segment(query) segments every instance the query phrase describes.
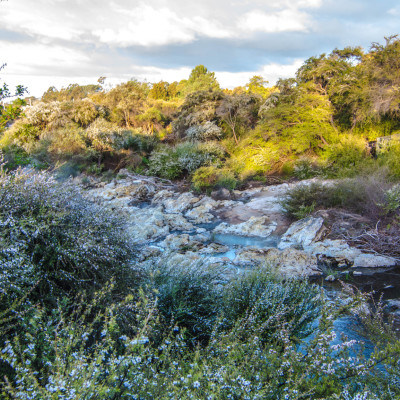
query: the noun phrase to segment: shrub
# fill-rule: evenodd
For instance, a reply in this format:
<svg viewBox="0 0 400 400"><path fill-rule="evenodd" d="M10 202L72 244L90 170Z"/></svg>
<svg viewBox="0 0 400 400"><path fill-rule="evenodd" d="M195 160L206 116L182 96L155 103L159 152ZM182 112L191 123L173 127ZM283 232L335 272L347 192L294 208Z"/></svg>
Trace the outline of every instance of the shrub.
<svg viewBox="0 0 400 400"><path fill-rule="evenodd" d="M2 228L0 235L0 259L2 265L0 283L0 291L7 294L11 302L13 293L20 295L35 282L39 283L29 297L44 303L53 303L59 298L65 295L73 296L83 290L93 291L114 277L118 283L118 289L122 292L138 284L138 273L130 264L134 251L126 234L123 219L84 199L77 188L66 182L58 185L48 173L18 170L8 174L2 173L0 177L0 223Z"/></svg>
<svg viewBox="0 0 400 400"><path fill-rule="evenodd" d="M153 268L153 286L156 291L157 307L166 324L166 331L168 331L168 327L175 326L185 330L185 338L194 343L208 341L218 314L218 304L221 293L221 288L217 285L221 278L221 270L204 266L201 262L193 263L188 266L172 265L166 261Z"/></svg>
<svg viewBox="0 0 400 400"><path fill-rule="evenodd" d="M285 326L286 333L291 340L297 340L305 338L312 332L312 324L320 314L322 303L319 295L320 290L316 285L312 285L305 281L291 280L284 282L273 277L264 269L256 269L235 279L226 286L223 292L221 329L230 331L236 324L240 322L242 332L247 335L257 334L265 342L279 341L281 327Z"/></svg>
<svg viewBox="0 0 400 400"><path fill-rule="evenodd" d="M179 178L188 173L192 173L201 166L208 164L215 160L215 156L204 151L196 144L185 142L172 147L163 146L153 152L150 157L148 174L162 177L168 179L174 179Z"/></svg>
<svg viewBox="0 0 400 400"><path fill-rule="evenodd" d="M218 177L218 169L214 166L207 166L205 167L201 167L197 169L193 175L192 180L192 184L194 189L198 191L206 191L212 189L215 185L217 181Z"/></svg>
<svg viewBox="0 0 400 400"><path fill-rule="evenodd" d="M298 185L289 191L281 203L285 213L292 218L298 219L303 217L306 210L311 212L315 209L319 209L340 208L366 216L372 219L379 219L384 213L382 206L385 201L385 193L390 186L384 171L380 171L374 175L366 176L362 176L352 179L347 179L324 184L316 182L309 184Z"/></svg>
<svg viewBox="0 0 400 400"><path fill-rule="evenodd" d="M185 134L188 139L192 141L202 141L217 140L221 138L223 133L221 128L217 126L214 121L208 121L203 124L199 125L194 125L189 128L185 131Z"/></svg>
<svg viewBox="0 0 400 400"><path fill-rule="evenodd" d="M83 127L87 127L98 117L99 113L97 109L96 105L89 100L85 99L74 103L73 114L73 120Z"/></svg>

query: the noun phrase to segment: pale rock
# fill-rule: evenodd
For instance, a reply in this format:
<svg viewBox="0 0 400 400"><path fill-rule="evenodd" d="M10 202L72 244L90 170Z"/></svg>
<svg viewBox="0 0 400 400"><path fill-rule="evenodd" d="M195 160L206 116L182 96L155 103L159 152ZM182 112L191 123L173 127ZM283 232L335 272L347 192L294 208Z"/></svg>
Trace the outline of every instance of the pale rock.
<svg viewBox="0 0 400 400"><path fill-rule="evenodd" d="M313 255L318 256L323 256L336 259L336 260L345 264L352 264L358 256L362 254L361 250L350 246L343 240L335 240L327 239L325 240L312 243L305 247L305 251Z"/></svg>
<svg viewBox="0 0 400 400"><path fill-rule="evenodd" d="M148 259L160 256L160 255L162 252L160 248L155 246L146 246L141 249L139 254L138 257L139 261L144 261Z"/></svg>
<svg viewBox="0 0 400 400"><path fill-rule="evenodd" d="M392 267L396 265L397 263L395 259L391 257L384 256L371 254L359 254L355 259L352 267L378 268L376 267Z"/></svg>
<svg viewBox="0 0 400 400"><path fill-rule="evenodd" d="M175 235L171 234L166 237L164 241L160 243L160 247L161 246L169 250L169 251L174 250L181 250L185 248L188 250L189 249L197 249L203 245L199 242L195 241L187 234Z"/></svg>
<svg viewBox="0 0 400 400"><path fill-rule="evenodd" d="M199 201L199 198L194 196L191 192L182 193L178 198L174 199L175 198L169 198L163 201L164 208L166 213L172 213L176 214L183 213L193 206L193 205Z"/></svg>
<svg viewBox="0 0 400 400"><path fill-rule="evenodd" d="M214 229L213 233L231 234L235 235L244 236L269 237L275 230L277 226L277 222L272 222L266 217L254 217L254 216L242 223L234 225L230 225L227 223L221 223Z"/></svg>
<svg viewBox="0 0 400 400"><path fill-rule="evenodd" d="M183 231L190 232L196 230L196 227L185 219L181 214L165 214L164 217L169 226L171 231Z"/></svg>
<svg viewBox="0 0 400 400"><path fill-rule="evenodd" d="M199 253L202 254L208 254L221 253L225 253L230 249L227 246L215 243L210 243L209 245L201 249L200 249Z"/></svg>
<svg viewBox="0 0 400 400"><path fill-rule="evenodd" d="M169 226L160 207L156 208L150 208L146 209L132 208L132 212L127 215L128 232L132 237L136 243L142 243L151 240L155 240L163 237L169 234Z"/></svg>
<svg viewBox="0 0 400 400"><path fill-rule="evenodd" d="M325 281L332 282L336 281L336 277L334 275L330 275L326 277L325 280Z"/></svg>
<svg viewBox="0 0 400 400"><path fill-rule="evenodd" d="M324 220L318 216L317 218L311 217L307 217L296 222L291 225L286 232L282 237L280 242L277 247L282 250L290 247L303 248L307 247L314 241L318 240L323 230L323 224Z"/></svg>
<svg viewBox="0 0 400 400"><path fill-rule="evenodd" d="M164 202L165 200L170 198L174 196L175 194L174 192L167 190L160 190L162 191L158 191L154 196L152 200L152 204L159 204Z"/></svg>
<svg viewBox="0 0 400 400"><path fill-rule="evenodd" d="M264 266L281 276L287 278L302 277L320 275L322 273L317 264L318 262L315 256L308 254L304 251L292 248L281 250L274 248L264 249L250 248L246 248L239 252L234 260L234 264L245 267L252 266Z"/></svg>

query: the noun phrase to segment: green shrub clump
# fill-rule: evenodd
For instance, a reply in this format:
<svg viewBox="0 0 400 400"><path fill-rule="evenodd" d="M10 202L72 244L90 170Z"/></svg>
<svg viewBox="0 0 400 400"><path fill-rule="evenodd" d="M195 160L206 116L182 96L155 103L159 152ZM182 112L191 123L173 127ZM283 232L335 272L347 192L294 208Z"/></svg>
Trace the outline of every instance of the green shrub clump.
<svg viewBox="0 0 400 400"><path fill-rule="evenodd" d="M153 152L149 160L149 165L148 174L157 176L168 179L173 179L180 178L195 171L195 170L204 165L210 164L218 158L213 152L209 152L196 143L184 142L173 147L163 146Z"/></svg>

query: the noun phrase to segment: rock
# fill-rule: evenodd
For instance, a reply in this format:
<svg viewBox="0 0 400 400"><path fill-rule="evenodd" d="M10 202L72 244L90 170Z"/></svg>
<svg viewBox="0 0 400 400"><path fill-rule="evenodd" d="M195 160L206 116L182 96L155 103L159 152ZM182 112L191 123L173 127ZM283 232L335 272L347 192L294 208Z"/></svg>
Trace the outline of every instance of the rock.
<svg viewBox="0 0 400 400"><path fill-rule="evenodd" d="M181 214L165 214L164 217L165 221L167 222L169 226L171 231L179 231L190 232L196 230L196 227L185 219Z"/></svg>
<svg viewBox="0 0 400 400"><path fill-rule="evenodd" d="M155 240L163 237L169 234L169 226L160 207L156 208L150 208L146 209L132 208L130 213L127 216L128 233L133 237L135 243L144 243L150 240Z"/></svg>
<svg viewBox="0 0 400 400"><path fill-rule="evenodd" d="M185 217L189 219L192 222L196 224L209 223L215 218L213 214L209 213L207 208L203 204L202 206L196 207L186 213L185 212Z"/></svg>
<svg viewBox="0 0 400 400"><path fill-rule="evenodd" d="M218 206L219 203L207 196L205 196L199 201L194 204L192 209L185 213L185 217L192 221L194 224L209 223L214 219L214 215L210 213L210 209L211 210Z"/></svg>
<svg viewBox="0 0 400 400"><path fill-rule="evenodd" d="M171 250L199 250L197 249L203 245L199 242L192 240L190 236L187 234L175 235L171 234L166 237L164 241L160 243L160 245L170 251Z"/></svg>
<svg viewBox="0 0 400 400"><path fill-rule="evenodd" d="M143 262L144 261L150 258L156 257L160 255L162 252L160 248L153 246L146 246L141 249L138 256L139 261Z"/></svg>
<svg viewBox="0 0 400 400"><path fill-rule="evenodd" d="M238 224L234 225L230 225L226 223L221 223L214 229L213 233L231 234L236 235L245 236L268 237L274 232L277 226L276 222L270 222L267 217L252 217L245 222Z"/></svg>
<svg viewBox="0 0 400 400"><path fill-rule="evenodd" d="M196 231L197 233L197 234L193 236L193 240L195 240L201 242L209 242L211 239L211 233L206 230L202 228L201 228ZM201 232L198 232L199 231Z"/></svg>
<svg viewBox="0 0 400 400"><path fill-rule="evenodd" d="M354 263L355 258L361 254L362 254L361 250L351 247L343 240L335 240L327 239L323 241L314 242L304 247L305 251L313 255L318 256L322 256L332 258L343 265L351 264Z"/></svg>
<svg viewBox="0 0 400 400"><path fill-rule="evenodd" d="M167 199L172 197L176 194L174 192L167 190L161 190L155 194L152 200L152 204L158 204L162 203Z"/></svg>
<svg viewBox="0 0 400 400"><path fill-rule="evenodd" d="M164 208L166 213L183 213L190 208L192 208L193 204L197 203L200 199L192 194L193 193L188 192L181 194L178 198L174 199L175 198L169 198L163 201Z"/></svg>
<svg viewBox="0 0 400 400"><path fill-rule="evenodd" d="M216 200L227 200L231 199L232 196L230 191L229 190L225 188L221 188L221 189L216 190L211 193L212 198Z"/></svg>
<svg viewBox="0 0 400 400"><path fill-rule="evenodd" d="M211 243L206 247L202 248L199 252L201 254L208 254L221 253L225 253L230 250L229 249L227 246L215 243Z"/></svg>
<svg viewBox="0 0 400 400"><path fill-rule="evenodd" d="M362 250L349 246L344 240L332 240L328 239L326 240L312 243L305 247L305 251L322 259L326 257L334 259L338 266L347 266L372 268L381 267L391 267L396 265L397 263L394 258L378 255L362 253Z"/></svg>
<svg viewBox="0 0 400 400"><path fill-rule="evenodd" d="M323 230L323 222L324 222L322 218L307 217L292 224L286 232L282 237L280 242L277 247L282 250L291 247L300 248L304 248L309 245L313 242L319 239Z"/></svg>
<svg viewBox="0 0 400 400"><path fill-rule="evenodd" d="M326 277L325 280L325 281L332 282L336 281L336 277L334 275L330 275Z"/></svg>
<svg viewBox="0 0 400 400"><path fill-rule="evenodd" d="M246 248L240 252L234 260L234 265L239 265L244 267L261 265L271 269L271 271L276 273L285 278L312 276L321 275L321 271L318 267L316 257L308 254L301 250L290 248L282 250L273 248L267 249Z"/></svg>
<svg viewBox="0 0 400 400"><path fill-rule="evenodd" d="M370 254L359 254L354 260L353 267L378 268L376 267L391 267L396 265L397 263L395 259L390 257L378 255Z"/></svg>

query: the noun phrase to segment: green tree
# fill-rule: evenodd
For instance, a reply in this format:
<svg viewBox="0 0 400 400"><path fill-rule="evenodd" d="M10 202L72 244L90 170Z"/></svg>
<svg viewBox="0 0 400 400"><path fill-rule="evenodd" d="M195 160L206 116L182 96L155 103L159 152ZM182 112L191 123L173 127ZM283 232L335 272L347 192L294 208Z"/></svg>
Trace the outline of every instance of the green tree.
<svg viewBox="0 0 400 400"><path fill-rule="evenodd" d="M211 91L220 90L220 86L215 76L215 72L211 72L203 65L198 65L192 70L188 80L184 80L179 83L178 88L179 92L184 96L197 91Z"/></svg>

